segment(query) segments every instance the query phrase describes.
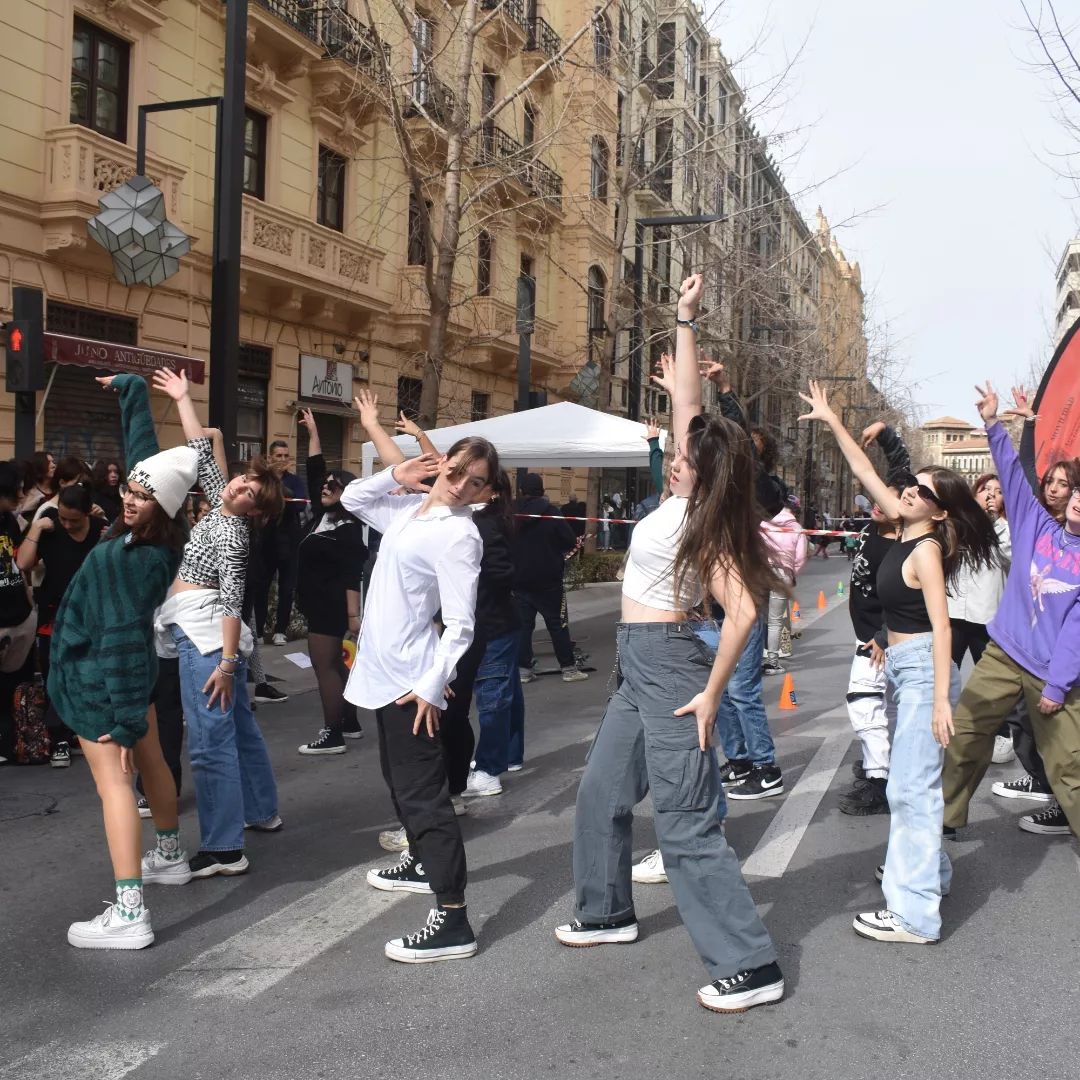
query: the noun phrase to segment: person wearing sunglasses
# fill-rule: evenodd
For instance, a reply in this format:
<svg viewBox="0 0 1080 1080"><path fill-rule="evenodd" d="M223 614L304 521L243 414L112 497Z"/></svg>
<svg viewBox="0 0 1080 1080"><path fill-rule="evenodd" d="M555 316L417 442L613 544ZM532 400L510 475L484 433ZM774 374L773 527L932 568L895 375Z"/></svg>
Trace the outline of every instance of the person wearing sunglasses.
<svg viewBox="0 0 1080 1080"><path fill-rule="evenodd" d="M927 944L939 939L941 930L940 901L950 888L952 867L942 848L943 813L942 760L953 731L952 708L959 694L959 672L952 659L947 594L963 567L978 568L991 565L997 554L997 538L991 523L961 476L951 470L933 466L906 478L901 495L887 485L829 405L825 390L811 379L808 394L799 395L812 409L799 420L821 420L831 429L853 473L887 518L899 519L901 534L882 558L876 581L888 636L885 669L895 697L897 715L886 794L891 813L889 842L882 875L886 907L857 915L852 927L859 936L883 942Z"/></svg>
<svg viewBox="0 0 1080 1080"><path fill-rule="evenodd" d="M1012 542L1012 563L998 611L989 626L990 642L966 685L955 714L955 735L947 751L945 773L945 825L958 829L967 823L968 803L990 764L997 732L1020 693L1025 697L1035 741L1056 801L1019 821L1022 830L1043 835L1080 835L1080 482L1071 488L1062 520L1031 490L1021 462L998 415L999 396L988 382L977 404L988 433L989 444L1005 498Z"/></svg>
<svg viewBox="0 0 1080 1080"><path fill-rule="evenodd" d="M360 627L360 592L362 572L368 557L360 520L341 505L341 496L345 486L356 478L352 473L341 469L328 473L315 418L310 409L301 409L299 421L308 431L307 483L312 496L313 525L298 546L297 603L308 625L308 653L315 673L322 710L322 727L315 739L298 747L302 755L338 755L346 752L345 738L358 739L362 734L354 706L344 700L344 690L348 674L342 658L342 641L346 634L357 635Z"/></svg>

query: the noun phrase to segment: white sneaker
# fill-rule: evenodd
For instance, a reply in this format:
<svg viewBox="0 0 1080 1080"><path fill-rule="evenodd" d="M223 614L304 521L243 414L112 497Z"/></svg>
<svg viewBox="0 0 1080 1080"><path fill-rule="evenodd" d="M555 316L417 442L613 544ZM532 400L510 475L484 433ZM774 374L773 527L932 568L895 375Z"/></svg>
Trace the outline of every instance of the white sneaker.
<svg viewBox="0 0 1080 1080"><path fill-rule="evenodd" d="M1007 736L999 735L995 737L993 754L992 755L992 763L999 764L1007 763L1015 759L1015 752L1011 738Z"/></svg>
<svg viewBox="0 0 1080 1080"><path fill-rule="evenodd" d="M275 633L272 638L272 644L275 646L283 646L287 645L287 639L285 634L281 633Z"/></svg>
<svg viewBox="0 0 1080 1080"><path fill-rule="evenodd" d="M656 849L632 867L632 881L637 883L658 884L668 882L661 851Z"/></svg>
<svg viewBox="0 0 1080 1080"><path fill-rule="evenodd" d="M853 923L853 928L860 936L880 941L888 942L922 944L934 944L936 939L925 937L906 929L895 914L886 908L875 912L865 912L857 915Z"/></svg>
<svg viewBox="0 0 1080 1080"><path fill-rule="evenodd" d="M519 673L521 684L527 684L535 681L536 676L531 668L519 668Z"/></svg>
<svg viewBox="0 0 1080 1080"><path fill-rule="evenodd" d="M69 926L68 943L77 948L95 949L135 950L144 948L152 944L154 939L149 910L145 908L135 920L125 920L117 913L115 904L107 902L105 911L93 919L85 922L74 922Z"/></svg>
<svg viewBox="0 0 1080 1080"><path fill-rule="evenodd" d="M407 851L409 847L405 828L401 827L397 829L380 832L378 839L379 846L385 850L391 852Z"/></svg>
<svg viewBox="0 0 1080 1080"><path fill-rule="evenodd" d="M188 883L192 876L186 852L182 852L180 858L175 860L166 859L156 848L147 852L142 859L142 878L144 883L155 883L165 885L183 885Z"/></svg>
<svg viewBox="0 0 1080 1080"><path fill-rule="evenodd" d="M507 772L514 773L522 771L524 767L523 763L516 763L508 766Z"/></svg>
<svg viewBox="0 0 1080 1080"><path fill-rule="evenodd" d="M501 783L498 777L477 769L470 773L467 782L467 786L462 794L466 797L493 796L501 794L503 790Z"/></svg>
<svg viewBox="0 0 1080 1080"><path fill-rule="evenodd" d="M588 680L589 675L585 672L576 667L562 668L562 682L569 683Z"/></svg>

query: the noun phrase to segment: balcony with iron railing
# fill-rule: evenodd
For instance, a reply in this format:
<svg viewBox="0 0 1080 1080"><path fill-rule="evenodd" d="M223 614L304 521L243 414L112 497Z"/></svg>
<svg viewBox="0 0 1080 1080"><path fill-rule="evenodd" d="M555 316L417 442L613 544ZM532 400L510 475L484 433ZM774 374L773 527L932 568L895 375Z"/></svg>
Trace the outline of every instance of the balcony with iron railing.
<svg viewBox="0 0 1080 1080"><path fill-rule="evenodd" d="M480 0L479 7L483 12L495 13L486 24L484 32L490 35L493 43L508 54L523 48L527 41L529 30L525 10L524 0Z"/></svg>
<svg viewBox="0 0 1080 1080"><path fill-rule="evenodd" d="M446 127L452 120L457 97L451 89L428 70L424 69L414 74L411 86L410 101L406 108L406 117L416 117L425 114L437 124Z"/></svg>
<svg viewBox="0 0 1080 1080"><path fill-rule="evenodd" d="M475 163L480 166L501 166L529 194L536 197L547 209L560 209L562 198L562 179L560 175L535 157L535 148L524 145L492 122L484 122L477 136Z"/></svg>
<svg viewBox="0 0 1080 1080"><path fill-rule="evenodd" d="M561 38L546 20L538 16L531 16L526 21L527 36L525 50L529 52L539 52L549 59L555 57L562 48Z"/></svg>
<svg viewBox="0 0 1080 1080"><path fill-rule="evenodd" d="M661 205L670 204L672 196L672 171L670 163L657 165L638 159L632 163L631 172L635 191L649 195Z"/></svg>
<svg viewBox="0 0 1080 1080"><path fill-rule="evenodd" d="M390 63L390 47L381 41L373 30L337 7L327 7L317 12L316 40L323 48L326 58L340 61L378 85L386 85Z"/></svg>

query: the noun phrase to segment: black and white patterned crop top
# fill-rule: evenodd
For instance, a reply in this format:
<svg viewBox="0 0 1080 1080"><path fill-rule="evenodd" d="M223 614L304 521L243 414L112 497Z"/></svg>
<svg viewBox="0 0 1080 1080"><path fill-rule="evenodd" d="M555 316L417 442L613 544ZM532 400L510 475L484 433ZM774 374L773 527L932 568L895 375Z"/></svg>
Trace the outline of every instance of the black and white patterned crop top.
<svg viewBox="0 0 1080 1080"><path fill-rule="evenodd" d="M179 579L187 583L218 590L224 617L242 618L249 544L249 520L245 517L223 514L220 502L226 482L214 458L211 439L203 437L188 441L188 445L197 452L199 481L211 509L194 527L184 551L178 574Z"/></svg>

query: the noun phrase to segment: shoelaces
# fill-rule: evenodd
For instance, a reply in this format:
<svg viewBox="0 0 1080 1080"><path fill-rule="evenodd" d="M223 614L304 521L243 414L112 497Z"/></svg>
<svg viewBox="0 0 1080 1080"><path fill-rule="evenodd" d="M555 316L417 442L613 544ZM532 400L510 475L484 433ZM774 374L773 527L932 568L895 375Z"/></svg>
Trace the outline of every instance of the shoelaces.
<svg viewBox="0 0 1080 1080"><path fill-rule="evenodd" d="M732 977L716 979L716 982L725 990L730 990L736 988L746 981L752 973L749 969L738 973Z"/></svg>
<svg viewBox="0 0 1080 1080"><path fill-rule="evenodd" d="M436 934L442 927L445 920L445 912L437 908L432 908L429 913L425 926L415 933L407 936L405 940L406 945L420 944Z"/></svg>

